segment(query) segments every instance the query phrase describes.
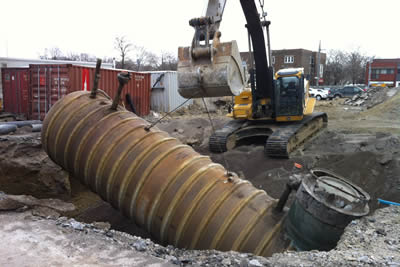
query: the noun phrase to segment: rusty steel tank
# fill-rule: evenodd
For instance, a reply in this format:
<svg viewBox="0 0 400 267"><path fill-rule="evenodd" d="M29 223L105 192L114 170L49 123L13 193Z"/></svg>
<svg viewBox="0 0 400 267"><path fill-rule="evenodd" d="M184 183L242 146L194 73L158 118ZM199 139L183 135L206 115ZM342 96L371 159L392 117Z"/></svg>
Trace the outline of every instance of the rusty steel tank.
<svg viewBox="0 0 400 267"><path fill-rule="evenodd" d="M155 127L150 128L149 123L119 105L116 109L111 109L112 101L104 92L99 91L95 97L91 97L91 92L78 91L65 96L54 105L47 115L43 123L42 136L43 147L51 159L128 217L134 219L137 224L146 229L161 243L188 249L215 249L223 251L233 250L267 256L282 249L286 245L280 237L282 221L284 216L273 211L277 201L269 196L265 191L257 189L248 182L228 173L224 166L212 162L209 157L200 155L189 146L184 144Z"/></svg>

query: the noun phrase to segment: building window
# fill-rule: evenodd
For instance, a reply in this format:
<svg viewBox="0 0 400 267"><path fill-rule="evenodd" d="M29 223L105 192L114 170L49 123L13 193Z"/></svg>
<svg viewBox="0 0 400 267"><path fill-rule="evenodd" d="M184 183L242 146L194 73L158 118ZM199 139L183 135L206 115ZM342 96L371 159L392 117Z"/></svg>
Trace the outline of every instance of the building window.
<svg viewBox="0 0 400 267"><path fill-rule="evenodd" d="M272 56L271 62L273 63L271 64L275 64L275 56Z"/></svg>
<svg viewBox="0 0 400 267"><path fill-rule="evenodd" d="M313 65L314 65L314 57L312 56L310 56L310 64Z"/></svg>
<svg viewBox="0 0 400 267"><path fill-rule="evenodd" d="M395 72L395 70L393 69L388 69L390 68L386 69L383 68L379 69L372 69L371 72L372 75L387 74L394 74Z"/></svg>
<svg viewBox="0 0 400 267"><path fill-rule="evenodd" d="M284 59L284 63L294 63L294 56L285 56Z"/></svg>

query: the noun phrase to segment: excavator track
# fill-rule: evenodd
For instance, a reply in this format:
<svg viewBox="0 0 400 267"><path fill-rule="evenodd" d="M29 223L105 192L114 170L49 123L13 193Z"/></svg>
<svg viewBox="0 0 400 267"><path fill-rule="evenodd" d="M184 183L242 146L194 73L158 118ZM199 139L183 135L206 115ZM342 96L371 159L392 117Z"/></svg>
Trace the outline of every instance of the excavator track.
<svg viewBox="0 0 400 267"><path fill-rule="evenodd" d="M229 122L221 129L216 131L210 136L209 143L209 150L214 153L222 153L227 151L233 148L236 144L236 139L234 133L236 131L242 127L246 122L246 120L234 120Z"/></svg>
<svg viewBox="0 0 400 267"><path fill-rule="evenodd" d="M264 150L267 156L272 157L289 158L290 154L324 127L327 121L327 117L326 113L318 112L305 116L303 120L294 122L280 123L269 121L233 120L226 124L222 129L215 131L215 133L210 136L209 143L209 151L215 153L222 153L232 149L237 145L239 141L245 139L250 140L253 138L262 137L266 139Z"/></svg>
<svg viewBox="0 0 400 267"><path fill-rule="evenodd" d="M305 118L301 121L289 123L278 128L273 133L267 140L264 151L267 156L272 157L276 157L289 158L290 153L292 152L318 132L324 127L326 126L327 118L326 113L320 112L316 112L312 114L304 117Z"/></svg>

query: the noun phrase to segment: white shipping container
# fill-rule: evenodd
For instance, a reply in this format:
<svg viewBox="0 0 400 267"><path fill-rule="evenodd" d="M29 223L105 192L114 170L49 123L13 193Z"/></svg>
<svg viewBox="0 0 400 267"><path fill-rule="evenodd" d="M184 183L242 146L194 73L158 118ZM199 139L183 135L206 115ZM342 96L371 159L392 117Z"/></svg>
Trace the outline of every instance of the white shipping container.
<svg viewBox="0 0 400 267"><path fill-rule="evenodd" d="M169 112L173 110L183 103L188 99L181 97L178 91L177 71L155 71L151 73L151 110L159 112ZM193 100L192 99L188 101L182 106L187 106L192 104Z"/></svg>

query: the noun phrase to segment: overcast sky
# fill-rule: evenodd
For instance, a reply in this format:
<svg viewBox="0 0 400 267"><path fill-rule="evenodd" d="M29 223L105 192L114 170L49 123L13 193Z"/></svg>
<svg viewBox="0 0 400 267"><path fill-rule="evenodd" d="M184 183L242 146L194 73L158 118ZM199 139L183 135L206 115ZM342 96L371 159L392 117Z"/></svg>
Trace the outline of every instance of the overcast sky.
<svg viewBox="0 0 400 267"><path fill-rule="evenodd" d="M64 52L87 53L100 57L113 57L117 55L114 45L114 37L123 35L135 45L146 47L149 51L159 54L164 51L176 54L178 46L190 46L194 31L188 24L190 18L204 16L207 0L115 0L111 1L73 0L64 1L52 0L7 0L2 3L0 15L0 56L24 58L38 58L45 48L58 47ZM319 39L325 52L331 49L353 50L358 48L365 54L382 58L400 58L399 16L400 8L400 0L359 0L337 0L333 1L309 0L296 1L292 0L265 0L265 9L271 22L271 41L272 49L287 49L302 48L317 51ZM247 51L247 34L244 28L245 21L239 1L228 0L220 29L222 33L222 41L237 40L241 51Z"/></svg>

